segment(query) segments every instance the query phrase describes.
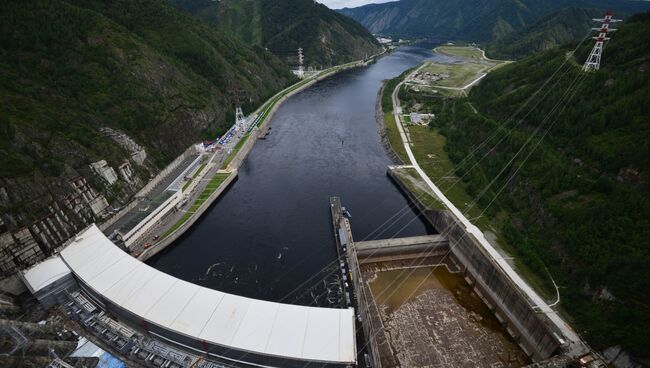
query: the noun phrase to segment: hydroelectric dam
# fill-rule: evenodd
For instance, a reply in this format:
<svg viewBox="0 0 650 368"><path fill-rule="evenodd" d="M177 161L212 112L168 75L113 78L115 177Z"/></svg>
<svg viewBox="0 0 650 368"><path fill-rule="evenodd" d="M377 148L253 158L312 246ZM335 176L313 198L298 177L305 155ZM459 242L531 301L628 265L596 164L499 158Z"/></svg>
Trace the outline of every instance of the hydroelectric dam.
<svg viewBox="0 0 650 368"><path fill-rule="evenodd" d="M573 359L586 350L572 330L512 280L512 275L485 252L461 220L448 211L433 211L424 207L392 173L391 163L376 123L377 94L382 82L432 56L428 48L404 47L362 69L352 69L323 80L289 98L278 109L263 137L238 169L237 178L184 234L144 264L121 250L94 225L81 232L54 258L22 273L29 290L45 305L62 305L64 313L126 356L134 356L158 366L214 368L224 366L276 367L329 366L371 366L375 367L432 365L517 367L552 360Z"/></svg>

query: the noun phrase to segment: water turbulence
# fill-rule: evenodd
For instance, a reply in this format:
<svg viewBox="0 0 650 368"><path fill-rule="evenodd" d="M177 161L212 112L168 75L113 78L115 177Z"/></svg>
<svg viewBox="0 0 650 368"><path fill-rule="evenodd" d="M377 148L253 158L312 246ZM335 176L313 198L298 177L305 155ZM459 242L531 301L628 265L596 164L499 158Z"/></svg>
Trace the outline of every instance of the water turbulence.
<svg viewBox="0 0 650 368"><path fill-rule="evenodd" d="M402 366L423 366L520 367L530 363L529 359L510 337L505 329L488 308L465 281L461 274L451 272L443 265L412 268L393 268L383 265L373 270L367 268L366 273L371 291L380 314L390 347ZM425 355L417 352L430 352Z"/></svg>

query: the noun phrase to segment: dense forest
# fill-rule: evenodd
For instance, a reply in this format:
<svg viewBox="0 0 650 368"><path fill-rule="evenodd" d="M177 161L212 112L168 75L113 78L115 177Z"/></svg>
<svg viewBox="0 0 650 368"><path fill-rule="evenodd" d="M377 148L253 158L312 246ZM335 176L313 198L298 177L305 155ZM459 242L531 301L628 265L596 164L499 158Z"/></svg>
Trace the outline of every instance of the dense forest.
<svg viewBox="0 0 650 368"><path fill-rule="evenodd" d="M403 0L376 4L370 4L355 8L343 8L340 12L358 21L374 33L404 38L423 38L450 41L473 42L483 45L490 57L499 59L516 59L529 54L565 44L571 41L582 39L593 24L590 18L599 17L607 10L612 10L620 17L650 9L650 3L639 1L615 0L511 0L491 1L469 0L450 1L440 0Z"/></svg>
<svg viewBox="0 0 650 368"><path fill-rule="evenodd" d="M221 31L237 37L252 45L263 46L290 64L296 64L296 52L299 47L304 49L306 65L321 68L356 60L381 52L381 47L374 37L359 23L311 0L225 0L218 2L207 0L169 0L175 5L206 21Z"/></svg>
<svg viewBox="0 0 650 368"><path fill-rule="evenodd" d="M604 13L603 9L571 7L563 8L520 30L508 33L504 36L486 44L486 53L490 58L499 59L517 59L533 53L576 42L585 38L595 24L592 19L602 17ZM621 18L626 14L617 12L616 17Z"/></svg>
<svg viewBox="0 0 650 368"><path fill-rule="evenodd" d="M470 0L449 1L443 0L402 0L376 4L370 4L354 8L343 8L340 12L358 21L373 33L412 38L435 38L443 40L460 40L478 42L495 41L513 32L519 31L566 7L597 8L602 11L609 9L618 12L632 13L650 9L650 5L638 1L620 0L506 0L492 1Z"/></svg>
<svg viewBox="0 0 650 368"><path fill-rule="evenodd" d="M69 196L70 180L83 176L117 208L136 188L119 188L120 181L104 192L104 184L89 169L89 163L105 160L114 168L131 158L130 153L111 139L101 134L100 128L108 127L125 133L146 150L148 159L144 166L132 164L135 173L143 182L192 144L206 137L214 137L225 131L233 122L234 113L229 90L239 88L246 94L244 109L248 111L294 80L286 65L261 47L249 46L235 38L218 33L209 26L161 0L126 1L29 0L25 1L8 0L0 2L0 197L0 212L10 231L48 215L58 199Z"/></svg>
<svg viewBox="0 0 650 368"><path fill-rule="evenodd" d="M435 94L419 95L424 109L437 113L431 125L447 138L445 148L453 162L457 163L456 174L466 182L468 191L499 227L517 261L521 262L552 290L549 272L560 287L562 311L567 314L580 333L597 349L619 344L647 363L650 358L650 276L650 112L650 46L647 36L650 32L650 12L634 16L620 26L605 49L601 71L582 73L581 66L594 43L585 44L572 55L569 49L557 48L536 54L493 71L465 98L446 98ZM405 91L400 97L407 101L416 97Z"/></svg>

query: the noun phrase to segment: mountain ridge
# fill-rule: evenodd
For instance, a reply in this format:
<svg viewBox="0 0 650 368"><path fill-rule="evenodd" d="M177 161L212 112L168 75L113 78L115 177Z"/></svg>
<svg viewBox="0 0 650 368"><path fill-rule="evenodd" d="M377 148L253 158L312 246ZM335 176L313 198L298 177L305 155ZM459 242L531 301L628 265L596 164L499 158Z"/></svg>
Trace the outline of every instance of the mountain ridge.
<svg viewBox="0 0 650 368"><path fill-rule="evenodd" d="M250 44L264 47L282 58L287 62L295 65L297 48L303 48L305 56L305 64L309 66L324 67L360 59L381 51L381 47L374 37L360 24L328 8L324 5L308 0L224 0L217 3L207 0L171 0L172 4L202 19L223 32L237 37Z"/></svg>
<svg viewBox="0 0 650 368"><path fill-rule="evenodd" d="M594 32L590 29L596 25L592 19L602 17L602 9L590 8L566 7L547 15L535 23L515 32L511 32L499 39L486 44L486 52L491 58L502 59L516 59L533 53L543 51L555 47L578 42L586 38Z"/></svg>
<svg viewBox="0 0 650 368"><path fill-rule="evenodd" d="M339 12L358 21L373 33L399 37L425 38L435 38L443 40L477 42L483 43L496 41L509 34L531 25L548 15L566 6L606 9L631 13L650 9L650 3L607 0L603 1L589 0L501 0L488 2L476 0L464 0L456 2L450 2L439 0L402 0L394 2L367 5L355 8L342 8ZM471 18L465 15L472 14Z"/></svg>
<svg viewBox="0 0 650 368"><path fill-rule="evenodd" d="M156 0L131 1L9 0L0 3L0 206L0 231L3 241L13 242L11 234L24 229L37 244L41 255L46 254L88 224L101 221L114 208L120 208L156 173L191 144L208 137L212 138L226 131L234 119L229 90L237 86L250 98L245 101L244 110L250 111L276 92L295 80L281 60L259 47L248 46L238 40L214 31L207 25L177 10L165 2ZM146 151L146 160L134 159L126 146L107 136L105 127L124 136ZM109 183L91 168L92 163L120 174L119 167L126 167L133 175L118 175L116 182ZM0 263L0 274L11 271L12 265ZM79 189L89 194L79 195Z"/></svg>

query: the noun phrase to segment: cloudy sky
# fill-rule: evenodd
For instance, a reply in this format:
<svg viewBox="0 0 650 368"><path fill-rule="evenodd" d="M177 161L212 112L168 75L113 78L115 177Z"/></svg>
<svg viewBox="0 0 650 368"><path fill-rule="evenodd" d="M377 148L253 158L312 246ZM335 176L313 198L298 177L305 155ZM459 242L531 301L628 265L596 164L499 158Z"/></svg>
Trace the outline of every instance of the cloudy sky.
<svg viewBox="0 0 650 368"><path fill-rule="evenodd" d="M324 4L333 9L337 9L347 7L355 7L372 3L382 3L396 0L315 0Z"/></svg>

